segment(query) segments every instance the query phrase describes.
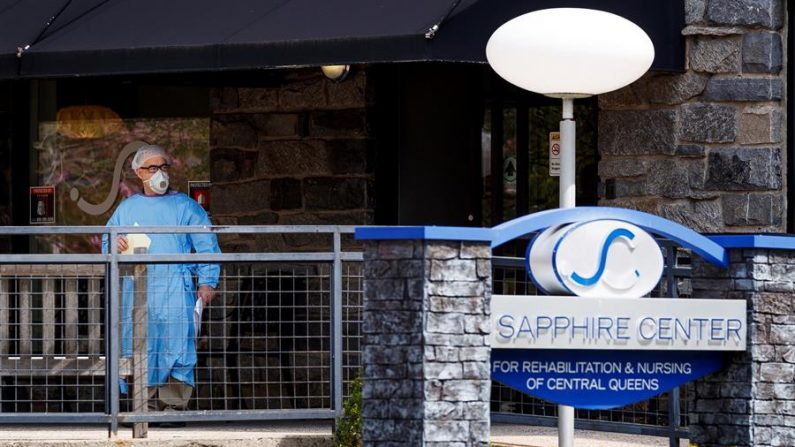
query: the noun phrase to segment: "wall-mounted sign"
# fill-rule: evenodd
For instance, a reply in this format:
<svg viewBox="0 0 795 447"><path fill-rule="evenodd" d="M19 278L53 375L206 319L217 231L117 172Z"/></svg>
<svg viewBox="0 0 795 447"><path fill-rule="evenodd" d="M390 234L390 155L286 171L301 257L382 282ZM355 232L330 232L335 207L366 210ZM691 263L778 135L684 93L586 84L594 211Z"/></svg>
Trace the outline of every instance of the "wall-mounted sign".
<svg viewBox="0 0 795 447"><path fill-rule="evenodd" d="M210 198L211 182L207 181L189 181L189 196L202 206L203 209L209 213L210 207Z"/></svg>
<svg viewBox="0 0 795 447"><path fill-rule="evenodd" d="M30 188L30 224L56 224L55 209L55 186L36 186Z"/></svg>
<svg viewBox="0 0 795 447"><path fill-rule="evenodd" d="M549 176L560 176L560 153L561 149L560 140L560 132L549 132Z"/></svg>

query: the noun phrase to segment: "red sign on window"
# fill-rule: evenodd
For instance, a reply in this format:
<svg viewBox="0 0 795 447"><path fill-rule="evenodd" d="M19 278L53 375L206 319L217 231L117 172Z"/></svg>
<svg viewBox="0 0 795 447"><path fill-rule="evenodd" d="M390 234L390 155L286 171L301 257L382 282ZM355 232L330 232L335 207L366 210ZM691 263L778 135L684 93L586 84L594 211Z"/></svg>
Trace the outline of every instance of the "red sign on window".
<svg viewBox="0 0 795 447"><path fill-rule="evenodd" d="M209 213L210 207L210 192L211 182L207 181L189 181L189 196L195 200L201 205L203 209Z"/></svg>
<svg viewBox="0 0 795 447"><path fill-rule="evenodd" d="M30 224L56 224L55 211L55 186L37 186L35 187L30 187Z"/></svg>

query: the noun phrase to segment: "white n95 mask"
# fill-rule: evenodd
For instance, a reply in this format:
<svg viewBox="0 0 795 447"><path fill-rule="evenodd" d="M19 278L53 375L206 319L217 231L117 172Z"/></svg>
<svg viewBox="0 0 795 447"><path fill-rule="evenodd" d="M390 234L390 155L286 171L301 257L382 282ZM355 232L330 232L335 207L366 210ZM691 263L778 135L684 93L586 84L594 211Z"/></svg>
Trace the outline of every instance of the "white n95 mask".
<svg viewBox="0 0 795 447"><path fill-rule="evenodd" d="M169 184L169 177L163 170L159 170L148 180L151 190L157 194L164 194L168 190Z"/></svg>

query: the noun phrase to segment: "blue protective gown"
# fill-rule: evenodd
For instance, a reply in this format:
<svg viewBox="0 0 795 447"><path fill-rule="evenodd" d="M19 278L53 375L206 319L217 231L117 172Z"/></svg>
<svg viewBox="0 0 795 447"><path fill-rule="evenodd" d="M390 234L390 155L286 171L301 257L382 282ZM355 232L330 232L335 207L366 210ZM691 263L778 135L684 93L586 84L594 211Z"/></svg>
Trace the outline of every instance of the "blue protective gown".
<svg viewBox="0 0 795 447"><path fill-rule="evenodd" d="M197 295L193 280L195 274L199 285L217 286L220 270L218 264L155 264L147 266L147 296L148 318L147 330L148 346L148 386L164 385L170 376L194 386L194 368L197 362L193 313ZM133 195L122 202L108 221L107 226L166 226L211 225L208 215L198 203L183 193L171 191L160 196ZM220 253L215 234L147 234L151 241L149 254ZM123 279L122 292L122 356L132 355L132 324L133 284L131 276ZM103 253L108 251L106 234L103 238Z"/></svg>

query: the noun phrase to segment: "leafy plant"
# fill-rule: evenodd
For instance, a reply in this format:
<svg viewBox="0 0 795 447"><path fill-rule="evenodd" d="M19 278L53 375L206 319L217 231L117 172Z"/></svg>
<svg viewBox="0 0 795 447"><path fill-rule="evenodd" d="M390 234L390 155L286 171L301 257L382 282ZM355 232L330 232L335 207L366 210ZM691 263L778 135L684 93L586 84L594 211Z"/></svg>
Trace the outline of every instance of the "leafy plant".
<svg viewBox="0 0 795 447"><path fill-rule="evenodd" d="M349 394L343 405L343 414L337 425L334 437L334 445L337 447L359 447L363 445L362 436L362 379L360 374L349 384Z"/></svg>

